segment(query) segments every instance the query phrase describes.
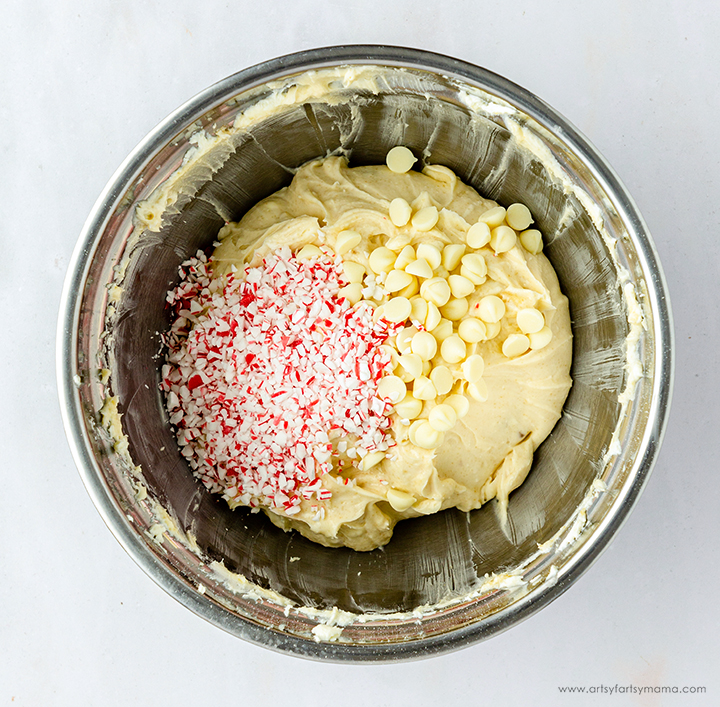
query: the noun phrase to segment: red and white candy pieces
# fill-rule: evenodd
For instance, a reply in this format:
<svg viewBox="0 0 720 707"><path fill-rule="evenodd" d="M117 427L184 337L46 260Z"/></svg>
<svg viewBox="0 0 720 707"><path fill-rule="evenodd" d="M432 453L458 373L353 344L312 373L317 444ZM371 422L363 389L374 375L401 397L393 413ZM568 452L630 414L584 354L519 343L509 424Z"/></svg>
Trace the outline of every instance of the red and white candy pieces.
<svg viewBox="0 0 720 707"><path fill-rule="evenodd" d="M321 477L332 469L334 450L331 437L341 440L337 448L359 464L364 457L386 451L394 443L389 433L392 402L378 397L378 381L392 370L391 357L380 345L402 327L383 320L373 321L372 307L361 304L354 307L337 293L346 284L341 258L327 251L313 257L300 259L285 246L265 258L262 265L220 277L214 276L203 252L181 266L181 283L167 296L177 315L165 340L169 351L162 372L162 387L181 450L196 474L212 492L221 492L233 505L264 506L291 516L299 512L302 499L326 499L331 493L322 486Z"/></svg>

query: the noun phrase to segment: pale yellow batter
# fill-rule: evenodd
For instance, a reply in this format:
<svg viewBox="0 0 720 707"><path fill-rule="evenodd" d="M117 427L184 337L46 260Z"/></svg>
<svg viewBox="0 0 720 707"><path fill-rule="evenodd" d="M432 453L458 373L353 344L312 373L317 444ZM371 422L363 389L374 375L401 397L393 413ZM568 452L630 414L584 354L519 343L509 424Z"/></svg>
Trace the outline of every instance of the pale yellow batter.
<svg viewBox="0 0 720 707"><path fill-rule="evenodd" d="M408 245L432 244L440 250L450 244L465 244L467 253L482 253L487 265L487 277L467 298L471 309L489 295L499 296L505 307L494 337L469 347L485 361L482 379L487 389L487 401L461 390L470 405L468 413L446 431L438 448L425 449L409 441L411 422L394 413L392 432L398 442L391 455L365 471L355 466L349 474L355 485L347 485L339 475L327 474L322 483L333 495L324 502L323 518L304 501L299 513L290 518L274 510L264 509L274 524L286 529L295 528L308 538L328 546L346 546L367 551L388 543L396 522L453 507L469 511L496 497L504 513L510 492L522 483L530 469L534 452L558 420L571 383L569 374L572 348L568 302L559 289L557 278L547 258L538 251L532 235L505 250L494 242L472 249L468 232L496 204L481 197L444 166L428 166L422 171L395 172L383 165L349 168L344 157L328 157L300 167L290 186L265 199L249 211L241 221L222 228L213 260L217 275L247 263L257 264L263 256L286 244L296 251L308 244L338 249L338 236L352 231L361 235L361 241L342 257L361 264L371 273L368 255L382 245L398 254ZM543 346L519 354L518 341L525 341L516 316L520 310L539 310L545 325ZM425 214L400 227L396 201L391 219L391 201L401 199L411 206L412 214ZM423 401L423 417L439 403L440 398ZM437 222L427 221L427 207L437 207ZM432 275L447 278L451 273L440 265ZM439 348L431 364L443 364ZM509 212L504 223L513 223Z"/></svg>

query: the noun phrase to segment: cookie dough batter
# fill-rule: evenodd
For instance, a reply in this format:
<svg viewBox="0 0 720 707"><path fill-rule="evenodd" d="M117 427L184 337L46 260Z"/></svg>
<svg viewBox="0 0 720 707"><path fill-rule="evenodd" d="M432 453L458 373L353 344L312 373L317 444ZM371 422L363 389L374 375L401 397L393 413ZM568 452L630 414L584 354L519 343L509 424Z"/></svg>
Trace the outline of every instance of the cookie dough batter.
<svg viewBox="0 0 720 707"><path fill-rule="evenodd" d="M428 164L422 172L409 170L415 158L401 147L388 154L388 165L349 167L344 157L327 157L300 167L291 184L253 207L239 222L226 224L210 261L213 278L239 277L282 250L306 259L341 260L345 275L339 295L357 308L365 308L393 328L383 350L387 364L377 390L387 402L389 450L353 453L355 439L331 438L330 471L321 476L322 493L301 501L289 514L281 507L262 507L273 523L287 530L291 528L324 545L370 550L388 543L397 521L455 507L467 512L496 497L504 513L510 492L525 481L534 453L558 420L571 383L569 374L572 348L568 301L562 294L528 210L519 203L506 209L480 196L446 167ZM232 506L242 502L225 494Z"/></svg>

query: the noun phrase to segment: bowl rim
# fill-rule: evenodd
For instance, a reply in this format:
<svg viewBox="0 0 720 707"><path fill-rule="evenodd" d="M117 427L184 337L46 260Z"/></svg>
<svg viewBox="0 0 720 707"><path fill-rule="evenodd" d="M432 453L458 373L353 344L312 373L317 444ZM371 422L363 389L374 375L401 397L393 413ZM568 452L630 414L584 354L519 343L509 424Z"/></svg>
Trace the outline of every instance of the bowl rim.
<svg viewBox="0 0 720 707"><path fill-rule="evenodd" d="M445 55L409 47L359 44L343 46L330 46L296 52L256 64L231 75L201 91L160 122L126 157L100 194L81 231L68 268L61 297L57 331L56 370L61 413L71 452L86 489L107 527L138 566L166 592L197 615L228 632L257 645L302 657L340 663L407 661L455 650L500 633L536 613L567 590L599 557L627 519L645 486L658 454L667 425L672 394L674 361L674 335L668 289L659 260L645 223L633 199L612 168L592 144L566 118L528 90L487 69ZM343 65L378 65L413 68L447 76L499 95L554 133L560 127L563 141L577 155L607 193L613 195L613 204L632 236L641 268L648 276L646 297L654 314L655 370L648 425L621 495L593 533L593 542L586 544L568 561L561 579L554 584L546 582L494 616L447 633L405 643L357 645L320 643L268 629L227 611L189 588L139 540L113 502L87 438L80 398L74 381L81 291L98 241L122 195L153 155L178 133L208 111L240 92L294 73Z"/></svg>

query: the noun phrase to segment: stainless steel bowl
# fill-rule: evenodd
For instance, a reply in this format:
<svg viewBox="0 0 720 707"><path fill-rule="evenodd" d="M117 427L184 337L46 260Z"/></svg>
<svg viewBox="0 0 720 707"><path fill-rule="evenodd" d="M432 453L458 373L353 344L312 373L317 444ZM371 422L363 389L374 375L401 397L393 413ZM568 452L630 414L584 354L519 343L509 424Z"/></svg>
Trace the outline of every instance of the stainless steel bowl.
<svg viewBox="0 0 720 707"><path fill-rule="evenodd" d="M443 56L405 48L355 46L320 49L287 56L244 70L202 92L165 120L127 158L101 195L81 234L65 284L58 333L58 376L66 431L84 483L107 525L135 561L172 596L208 621L257 644L307 657L339 661L383 661L421 657L448 651L493 635L527 617L557 597L590 566L627 517L647 479L665 428L671 389L673 344L670 310L663 276L647 230L630 196L602 157L565 119L531 93L486 70ZM450 511L400 524L390 545L370 553L324 548L274 527L261 516L230 509L195 481L176 446L158 390L160 333L168 326L164 295L176 281L178 263L211 243L225 219L238 219L249 206L288 183L294 167L332 151L344 151L353 163L381 163L389 147L402 143L425 155L425 161L449 166L481 193L502 203L527 202L546 238L546 251L570 300L574 334L573 385L561 420L537 453L530 477L511 497L507 527L501 525L493 502L470 514ZM308 71L357 67L326 85L324 100L299 89ZM154 233L135 221L138 206L154 193L166 218ZM107 434L112 421L106 401L116 395L123 429ZM186 164L176 197L164 193L184 159ZM200 130L211 137L189 151ZM369 66L376 81L364 81Z"/></svg>

